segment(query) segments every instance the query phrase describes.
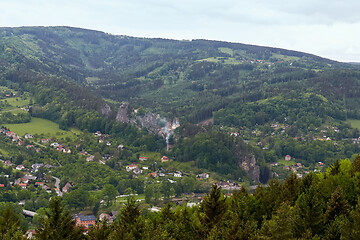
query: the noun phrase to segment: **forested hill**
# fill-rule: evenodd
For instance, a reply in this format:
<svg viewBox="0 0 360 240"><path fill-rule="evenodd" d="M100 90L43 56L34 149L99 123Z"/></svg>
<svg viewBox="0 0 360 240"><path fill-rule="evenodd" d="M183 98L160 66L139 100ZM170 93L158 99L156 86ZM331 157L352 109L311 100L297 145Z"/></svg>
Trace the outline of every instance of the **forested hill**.
<svg viewBox="0 0 360 240"><path fill-rule="evenodd" d="M163 39L151 39L112 35L96 31L66 27L23 27L21 28L0 28L0 58L12 63L21 63L28 69L32 69L68 79L92 88L100 96L117 102L128 101L135 107L143 107L162 114L170 118L184 116L181 120L196 123L209 118L223 108L231 112L225 118L221 111L215 121L222 124L233 125L247 125L269 120L275 117L264 108L265 116L258 122L252 112L254 107L246 104L275 97L294 98L300 97L300 102L307 99L309 93L319 94L329 100L336 102L334 111L324 114L342 118L348 110L353 117L359 116L358 112L342 100L355 97L358 92L358 72L354 70L355 66L336 62L309 54L281 49L207 40L180 41ZM251 117L244 122L240 117L239 104L251 108ZM287 109L282 115L299 114Z"/></svg>
<svg viewBox="0 0 360 240"><path fill-rule="evenodd" d="M307 167L303 172L314 170L319 161L329 165L338 159L349 158L359 151L359 130L351 127L346 121L360 119L360 76L359 65L341 63L306 53L274 48L207 40L184 40L152 39L110 35L102 32L68 27L23 27L18 28L0 28L0 73L1 85L31 93L34 98L31 115L57 121L63 129L75 126L82 130L109 132L110 126L99 113L115 120L137 124L149 114L156 119L165 118L181 125L176 131L176 137L170 139L170 144L174 145L169 155L180 161L195 161L197 166L226 174L239 168L249 169L242 163L251 161L253 154L256 158L256 164L261 166L260 176L267 176L263 182L267 181L270 173L266 167L288 155L296 159L293 164L302 164ZM287 176L282 166L272 170L276 176ZM213 122L215 127L201 128L203 123ZM129 103L118 111L118 106L123 102ZM245 143L249 143L250 150L245 151ZM259 171L254 168L254 175L259 176ZM159 149L156 143L152 149ZM242 154L248 151L252 154Z"/></svg>

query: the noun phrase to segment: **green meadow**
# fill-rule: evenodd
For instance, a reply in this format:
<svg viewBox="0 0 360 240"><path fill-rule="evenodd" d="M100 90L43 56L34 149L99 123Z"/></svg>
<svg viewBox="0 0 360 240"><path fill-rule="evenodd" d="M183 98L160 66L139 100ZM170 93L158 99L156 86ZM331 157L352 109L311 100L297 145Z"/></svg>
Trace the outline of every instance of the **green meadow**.
<svg viewBox="0 0 360 240"><path fill-rule="evenodd" d="M360 129L360 120L352 119L348 119L346 122L350 124L352 128L355 128Z"/></svg>
<svg viewBox="0 0 360 240"><path fill-rule="evenodd" d="M295 164L295 161L289 160L291 161L282 160L278 160L278 163L286 166L290 166Z"/></svg>
<svg viewBox="0 0 360 240"><path fill-rule="evenodd" d="M60 138L64 138L73 136L80 133L80 131L75 129L71 129L70 131L65 131L60 129L58 124L48 120L40 118L32 117L31 121L29 123L11 124L5 124L4 126L21 136L23 136L27 133L34 135L36 134L39 135L43 135L43 137L49 138L53 137Z"/></svg>

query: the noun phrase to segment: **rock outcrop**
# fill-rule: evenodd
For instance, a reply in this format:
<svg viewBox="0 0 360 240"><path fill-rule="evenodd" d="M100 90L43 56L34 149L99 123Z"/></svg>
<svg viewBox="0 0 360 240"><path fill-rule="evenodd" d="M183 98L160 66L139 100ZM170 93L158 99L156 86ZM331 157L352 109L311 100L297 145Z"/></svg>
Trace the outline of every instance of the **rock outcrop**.
<svg viewBox="0 0 360 240"><path fill-rule="evenodd" d="M243 169L252 180L256 182L259 182L260 174L260 167L257 165L256 160L254 155L245 155L238 159L238 166Z"/></svg>
<svg viewBox="0 0 360 240"><path fill-rule="evenodd" d="M129 106L127 103L122 103L124 104L121 104L118 110L116 117L116 121L118 122L129 123L130 121L128 114L128 110Z"/></svg>
<svg viewBox="0 0 360 240"><path fill-rule="evenodd" d="M106 103L100 110L102 115L106 117L109 117L111 113L111 109L109 105Z"/></svg>

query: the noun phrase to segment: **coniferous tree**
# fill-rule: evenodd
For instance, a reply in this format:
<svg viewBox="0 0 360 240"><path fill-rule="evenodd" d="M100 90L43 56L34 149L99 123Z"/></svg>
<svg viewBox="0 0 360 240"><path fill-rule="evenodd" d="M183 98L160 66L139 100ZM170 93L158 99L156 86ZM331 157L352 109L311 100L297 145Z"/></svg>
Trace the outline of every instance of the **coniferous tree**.
<svg viewBox="0 0 360 240"><path fill-rule="evenodd" d="M134 198L130 198L125 206L122 210L119 218L114 224L114 230L110 233L109 239L123 239L134 240L147 239L148 237L145 223L141 216L140 217L140 212L139 208L136 204Z"/></svg>
<svg viewBox="0 0 360 240"><path fill-rule="evenodd" d="M358 199L358 203L354 209L350 212L350 218L344 220L341 224L340 230L341 232L341 239L351 240L355 240L360 239L360 199Z"/></svg>
<svg viewBox="0 0 360 240"><path fill-rule="evenodd" d="M277 210L270 220L266 220L263 225L261 229L261 239L272 240L282 239L285 240L295 239L294 236L294 230L296 223L296 217L293 210L288 203L283 203Z"/></svg>
<svg viewBox="0 0 360 240"><path fill-rule="evenodd" d="M110 225L107 223L107 219L106 218L102 225L99 225L91 226L88 233L88 238L91 240L104 240L108 239L109 236L113 230L112 225Z"/></svg>
<svg viewBox="0 0 360 240"><path fill-rule="evenodd" d="M198 213L198 217L200 222L200 228L198 228L199 238L203 238L209 235L209 234L216 235L218 234L219 227L221 226L223 217L227 210L227 206L226 199L221 192L221 187L217 187L214 183L210 192L204 199L200 204L200 208Z"/></svg>
<svg viewBox="0 0 360 240"><path fill-rule="evenodd" d="M257 239L256 231L258 219L258 215L259 203L252 195L249 195L245 188L241 188L241 190L235 192L230 200L229 209L225 217L226 224L225 222L226 228L224 232L225 239Z"/></svg>
<svg viewBox="0 0 360 240"><path fill-rule="evenodd" d="M49 239L60 240L69 239L67 240L86 239L83 233L83 228L75 226L75 221L70 215L67 211L65 211L61 205L59 197L55 197L51 199L49 205L49 209L46 213L45 216L40 219L40 224L36 230L36 239L45 240Z"/></svg>
<svg viewBox="0 0 360 240"><path fill-rule="evenodd" d="M0 239L9 239L14 240L23 239L23 237L24 231L22 230L20 225L21 221L19 217L14 210L9 204L2 213L0 219L0 231L1 237Z"/></svg>
<svg viewBox="0 0 360 240"><path fill-rule="evenodd" d="M298 221L296 227L296 232L297 236L301 236L307 232L314 236L322 232L323 228L323 212L325 207L324 204L325 204L319 194L318 190L312 185L309 190L301 194L298 198L295 205L296 209L295 210L295 214L297 215Z"/></svg>
<svg viewBox="0 0 360 240"><path fill-rule="evenodd" d="M339 186L331 196L331 198L327 205L327 209L324 215L325 224L326 223L328 223L333 220L337 217L341 215L346 215L348 214L350 210L350 206L346 199L345 199L342 188Z"/></svg>

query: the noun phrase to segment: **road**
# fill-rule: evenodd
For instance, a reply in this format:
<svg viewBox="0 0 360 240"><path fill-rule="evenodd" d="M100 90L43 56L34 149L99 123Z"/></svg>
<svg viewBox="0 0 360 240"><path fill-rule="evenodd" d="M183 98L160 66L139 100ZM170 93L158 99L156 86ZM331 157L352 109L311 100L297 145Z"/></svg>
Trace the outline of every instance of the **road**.
<svg viewBox="0 0 360 240"><path fill-rule="evenodd" d="M61 191L59 186L60 182L60 179L56 177L53 176L54 179L56 180L55 185L55 187L59 190L57 191L56 191L58 195L58 196L62 197L63 193Z"/></svg>

